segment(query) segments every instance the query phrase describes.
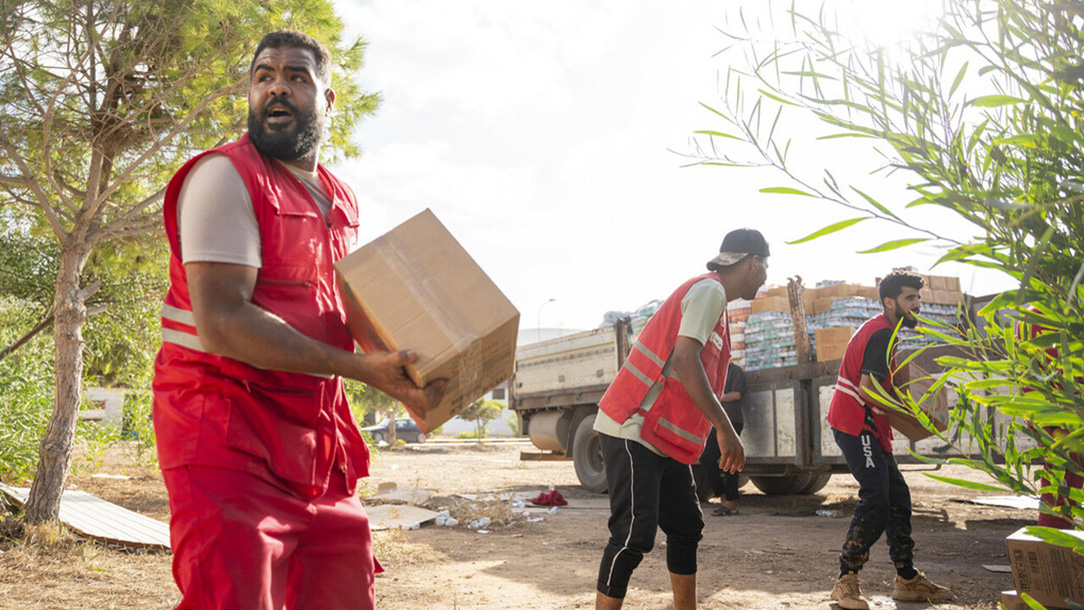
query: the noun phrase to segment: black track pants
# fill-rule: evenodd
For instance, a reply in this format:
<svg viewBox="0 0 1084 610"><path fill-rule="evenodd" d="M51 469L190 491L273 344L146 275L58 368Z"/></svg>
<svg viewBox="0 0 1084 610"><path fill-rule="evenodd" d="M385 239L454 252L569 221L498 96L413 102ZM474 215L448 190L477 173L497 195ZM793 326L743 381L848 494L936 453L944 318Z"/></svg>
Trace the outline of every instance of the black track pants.
<svg viewBox="0 0 1084 610"><path fill-rule="evenodd" d="M667 565L670 572L684 575L695 574L697 570L697 550L704 524L692 476L691 467L668 457L659 456L639 443L602 434L600 438L609 489L611 512L609 523L610 538L601 560L597 587L599 592L614 598L624 598L631 574L653 546L658 527L667 535Z"/></svg>
<svg viewBox="0 0 1084 610"><path fill-rule="evenodd" d="M841 449L851 472L859 484L859 501L854 511L840 558L841 573L858 572L868 559L871 546L885 533L891 559L898 570L912 568L914 542L911 536L911 501L909 489L892 454L884 452L878 440L867 430L856 436L833 430L837 444Z"/></svg>

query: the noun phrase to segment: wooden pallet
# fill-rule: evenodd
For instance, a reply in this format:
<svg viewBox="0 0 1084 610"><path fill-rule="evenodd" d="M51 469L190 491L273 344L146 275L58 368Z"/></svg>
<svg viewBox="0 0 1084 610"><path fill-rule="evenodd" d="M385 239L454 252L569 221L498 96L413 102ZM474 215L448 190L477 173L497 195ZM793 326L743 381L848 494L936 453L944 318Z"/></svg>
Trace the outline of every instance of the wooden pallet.
<svg viewBox="0 0 1084 610"><path fill-rule="evenodd" d="M169 549L170 537L168 524L150 518L80 491L63 491L60 506L59 520L76 533L96 540L138 548ZM22 507L29 495L29 489L12 487L0 484L0 492L17 505Z"/></svg>

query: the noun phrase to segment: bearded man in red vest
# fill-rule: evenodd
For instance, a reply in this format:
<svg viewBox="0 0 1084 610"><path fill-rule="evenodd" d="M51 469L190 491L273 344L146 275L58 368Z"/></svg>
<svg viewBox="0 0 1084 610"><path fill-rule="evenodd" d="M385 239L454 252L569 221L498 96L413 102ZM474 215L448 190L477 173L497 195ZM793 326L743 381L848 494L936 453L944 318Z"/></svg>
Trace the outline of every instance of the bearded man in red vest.
<svg viewBox="0 0 1084 610"><path fill-rule="evenodd" d="M199 155L183 166L168 184L164 203L165 225L171 248L170 285L162 312L163 344L155 363L154 418L159 458L170 502L174 578L183 596L177 610L313 610L373 608L373 576L381 569L373 554L368 520L355 492L357 479L368 474L369 454L346 401L342 377L368 382L418 412L440 402L443 381L419 390L407 377L402 367L418 358L414 352L355 354L332 264L354 247L360 220L352 191L317 162L320 143L336 96L330 86L330 54L321 43L303 33L282 31L269 34L259 42L250 69L248 133L238 141Z"/></svg>
<svg viewBox="0 0 1084 610"><path fill-rule="evenodd" d="M658 527L667 535L667 562L676 610L690 610L696 607L697 548L704 524L690 465L699 459L712 426L717 430L721 469L735 474L745 463L744 448L718 400L725 387L731 345L725 305L734 299L753 299L766 279L768 244L760 232L743 228L726 234L718 254L707 263L709 272L682 283L650 319L600 403L594 429L599 432L610 498L609 541L602 556L597 584L596 609L620 609L632 573L653 546Z"/></svg>
<svg viewBox="0 0 1084 610"><path fill-rule="evenodd" d="M918 321L914 314L919 312L923 279L916 274L895 271L878 283L883 313L865 322L851 338L846 348L827 418L850 471L859 484L859 497L840 556L840 574L829 597L845 610L867 610L869 606L861 593L857 574L868 559L870 548L884 532L897 573L892 598L902 601L946 601L953 598L948 589L934 583L913 567L914 541L911 536L911 500L908 485L900 472L892 452L892 429L876 397L879 390L895 396L897 384L904 382L895 364L896 332L899 327L915 328Z"/></svg>

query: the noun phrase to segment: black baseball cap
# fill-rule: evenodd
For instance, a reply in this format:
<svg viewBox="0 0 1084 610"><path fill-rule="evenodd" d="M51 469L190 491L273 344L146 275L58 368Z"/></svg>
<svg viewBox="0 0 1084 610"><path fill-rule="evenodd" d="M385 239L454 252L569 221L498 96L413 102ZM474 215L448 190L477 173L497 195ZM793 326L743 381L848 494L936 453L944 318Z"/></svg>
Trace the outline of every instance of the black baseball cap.
<svg viewBox="0 0 1084 610"><path fill-rule="evenodd" d="M724 238L719 250L719 254L707 262L707 269L714 270L718 267L725 267L736 263L750 255L755 255L762 258L767 258L770 254L768 242L758 230L743 228L729 232Z"/></svg>

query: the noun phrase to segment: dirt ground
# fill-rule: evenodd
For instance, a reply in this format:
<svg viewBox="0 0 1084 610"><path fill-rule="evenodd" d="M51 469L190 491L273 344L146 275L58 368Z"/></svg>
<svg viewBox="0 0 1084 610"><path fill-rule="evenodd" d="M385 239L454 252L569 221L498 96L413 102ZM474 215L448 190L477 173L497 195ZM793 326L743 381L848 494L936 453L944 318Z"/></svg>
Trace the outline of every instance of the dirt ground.
<svg viewBox="0 0 1084 610"><path fill-rule="evenodd" d="M436 494L429 507L448 507L462 518L485 514L496 518L487 535L459 526L448 528L429 523L417 529L375 532L376 553L387 571L377 578L378 607L383 610L452 609L541 609L592 608L599 557L607 536L605 498L579 489L571 462L523 462L518 456L528 445L443 445L429 443L390 452L378 450L366 488L374 491L381 482L420 487ZM747 484L737 517L704 516L707 523L700 549L699 606L706 609L832 609L827 597L838 565L837 556L856 498L857 486L849 476L836 475L822 493L800 497L767 497ZM63 537L56 530L37 530L31 543L0 540L0 609L169 609L179 598L171 578L168 552L132 552ZM1012 588L1011 574L988 571L983 565L1007 565L1004 537L1035 519L1038 513L966 503L979 494L930 480L918 472L906 472L915 504L916 566L955 591L957 602L937 606L944 609L992 610L1001 591ZM84 468L71 481L79 489L155 518L168 520L168 506L158 472L125 460L123 451L114 450L97 469ZM564 508L536 523L511 514L509 503L491 502L472 507L454 494L546 490L551 485L582 508ZM671 609L663 537L658 537L655 551L648 555L635 574L625 607L631 609ZM896 603L889 597L893 572L883 540L873 548L871 560L862 575L863 588L877 610L927 608L930 604ZM93 472L130 475L128 480L92 478ZM815 515L820 508L839 510L839 519ZM963 469L949 468L950 476L978 478Z"/></svg>

